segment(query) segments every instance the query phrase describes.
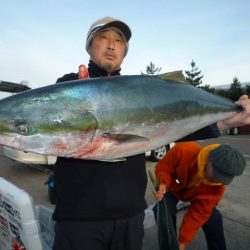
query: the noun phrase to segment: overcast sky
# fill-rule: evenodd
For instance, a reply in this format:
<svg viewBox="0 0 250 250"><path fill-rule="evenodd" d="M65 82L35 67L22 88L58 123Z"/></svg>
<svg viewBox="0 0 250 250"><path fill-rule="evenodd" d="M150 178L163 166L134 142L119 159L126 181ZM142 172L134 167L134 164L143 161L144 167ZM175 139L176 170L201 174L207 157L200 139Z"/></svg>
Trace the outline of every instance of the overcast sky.
<svg viewBox="0 0 250 250"><path fill-rule="evenodd" d="M52 84L62 75L71 72L76 72L79 64L88 64L89 57L85 50L85 44L86 34L91 24L97 19L107 16L116 17L126 22L130 27L133 33L128 54L122 66L122 74L140 74L151 61L158 67L162 67L162 73L178 70L190 70L190 64L193 59L204 75L203 83L213 85L231 83L236 75L241 82L250 81L250 0L212 0L208 1L194 0L187 1L183 0L157 0L153 1L145 0L108 1L94 0L89 1L79 0L42 0L38 1L18 0L0 0L0 79L19 83L26 79L29 83L30 87L35 88Z"/></svg>

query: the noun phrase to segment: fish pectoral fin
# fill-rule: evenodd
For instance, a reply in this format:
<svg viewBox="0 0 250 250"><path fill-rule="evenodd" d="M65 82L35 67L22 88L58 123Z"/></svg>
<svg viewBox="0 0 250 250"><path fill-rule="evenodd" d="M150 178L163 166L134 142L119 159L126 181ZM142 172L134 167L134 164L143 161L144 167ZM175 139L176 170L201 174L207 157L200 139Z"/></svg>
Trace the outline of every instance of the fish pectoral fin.
<svg viewBox="0 0 250 250"><path fill-rule="evenodd" d="M148 141L149 139L145 137L131 134L117 134L105 133L101 136L104 138L105 138L118 142L122 143L137 142L141 142Z"/></svg>

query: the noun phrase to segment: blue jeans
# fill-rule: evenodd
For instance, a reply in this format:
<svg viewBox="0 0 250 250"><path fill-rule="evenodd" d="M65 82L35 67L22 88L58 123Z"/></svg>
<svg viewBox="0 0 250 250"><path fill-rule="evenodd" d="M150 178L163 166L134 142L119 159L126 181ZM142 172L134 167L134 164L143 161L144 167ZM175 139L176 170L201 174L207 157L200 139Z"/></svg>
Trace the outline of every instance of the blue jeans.
<svg viewBox="0 0 250 250"><path fill-rule="evenodd" d="M206 238L208 250L226 250L226 244L224 235L223 224L222 216L220 212L217 208L214 208L210 217L206 223L202 226L202 228ZM179 201L177 197L172 194L171 192L167 192L164 197L169 208L172 216L172 220L176 231L176 217L177 211L176 206L178 202ZM155 218L157 218L157 209L155 205L153 208L153 213L154 211Z"/></svg>

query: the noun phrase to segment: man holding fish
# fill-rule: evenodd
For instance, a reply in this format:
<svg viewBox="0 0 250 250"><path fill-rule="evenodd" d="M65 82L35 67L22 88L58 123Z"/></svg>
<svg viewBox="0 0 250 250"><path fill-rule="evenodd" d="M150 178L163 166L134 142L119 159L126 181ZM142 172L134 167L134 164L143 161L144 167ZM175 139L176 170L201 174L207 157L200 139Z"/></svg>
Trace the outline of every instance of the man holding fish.
<svg viewBox="0 0 250 250"><path fill-rule="evenodd" d="M59 156L55 165L54 175L57 193L56 204L53 218L56 222L55 229L55 237L53 250L109 250L113 249L126 250L138 250L142 248L144 211L147 206L144 196L147 184L147 176L145 166L145 155L142 150L134 156L130 153L137 148L129 145L143 145L143 149L151 143L160 143L161 135L156 133L161 131L167 123L160 121L156 127L153 119L148 119L163 107L156 108L151 98L140 102L139 98L133 96L138 85L134 85L126 90L132 93L126 96L127 104L123 101L125 112L128 104L132 107L122 117L118 109L115 119L110 112L120 104L119 98L112 108L108 101L100 107L96 104L107 97L116 98L103 83L103 77L110 79L120 75L120 67L128 51L131 31L127 24L117 19L105 17L92 24L87 35L86 44L86 49L90 56L87 72L72 73L59 78L57 82L72 81L68 84L61 84L38 90L32 90L9 98L0 103L0 127L0 131L7 131L9 135L2 133L0 137L0 143L27 151L32 151ZM244 111L215 124L206 127L188 136L187 140L205 139L220 136L220 131L232 127L250 123L250 102L247 96L243 96L238 102ZM144 107L138 111L138 115L133 116L134 107L132 101L137 101L141 105L148 105L148 115L140 126L130 123L131 119L144 119L142 111ZM92 90L91 80L83 80L88 82L86 92L81 92L78 80L89 76L91 78L100 78L99 88ZM111 145L114 152L126 158L120 159L112 159L112 150L107 151L111 156L102 154ZM129 132L125 134L118 131L131 131L132 128L145 129L144 135ZM116 124L118 118L123 121L111 132L112 124ZM149 83L148 77L131 77L132 80L145 79ZM167 112L159 114L155 119L159 121ZM14 129L15 140L11 140L10 131ZM82 108L80 101L86 101L87 109ZM147 137L146 132L152 131L153 139ZM11 117L13 108L17 109L15 118ZM87 121L79 121L83 116L88 117ZM128 152L119 151L119 147L125 148ZM107 95L101 95L99 91L106 91ZM144 89L145 95L149 94L149 89ZM189 113L185 112L181 114L186 118ZM154 78L156 82L161 82L160 78ZM85 129L80 128L82 124L86 125ZM100 108L94 115L95 108ZM96 151L103 156L95 155ZM92 94L96 94L93 99L91 101ZM34 128L38 123L42 126ZM189 128L192 133L196 129ZM143 92L141 88L136 93ZM156 101L158 96L152 96ZM117 96L121 89L117 89ZM9 125L6 121L14 123ZM76 85L76 91L72 90ZM81 93L85 96L81 99ZM178 123L179 119L173 119ZM107 129L103 133L101 129ZM51 127L54 134L51 134ZM80 149L81 145L85 146Z"/></svg>
<svg viewBox="0 0 250 250"><path fill-rule="evenodd" d="M144 153L126 157L127 158L114 161L85 160L62 157L58 157L54 173L57 195L56 205L53 218L56 222L55 229L55 237L53 250L105 250L138 250L142 248L144 211L147 206L144 196L146 191L147 179ZM120 67L129 49L129 41L131 37L131 31L127 24L117 19L105 17L92 24L87 35L86 44L86 49L90 56L87 72L72 73L59 78L57 82L76 80L86 77L94 78L101 77L112 77L120 75ZM250 123L250 101L245 95L237 103L243 107L243 112L237 114L232 117L202 129L187 138L195 140L220 136L220 131L241 124ZM102 139L108 138L120 141L133 141L133 137L115 136L107 134Z"/></svg>

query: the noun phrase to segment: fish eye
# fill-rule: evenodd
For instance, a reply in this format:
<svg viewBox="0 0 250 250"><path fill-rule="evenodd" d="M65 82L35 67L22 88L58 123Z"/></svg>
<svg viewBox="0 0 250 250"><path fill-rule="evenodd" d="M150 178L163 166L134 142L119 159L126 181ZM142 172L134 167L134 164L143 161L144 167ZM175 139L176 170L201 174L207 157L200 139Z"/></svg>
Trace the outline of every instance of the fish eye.
<svg viewBox="0 0 250 250"><path fill-rule="evenodd" d="M19 124L21 125L18 125L17 130L18 128L18 133L22 135L28 135L30 132L30 130L28 126L23 124Z"/></svg>

